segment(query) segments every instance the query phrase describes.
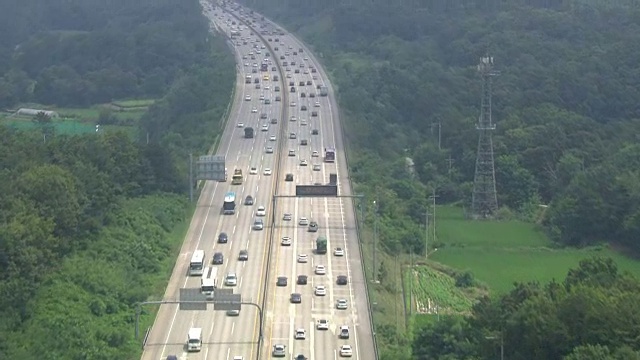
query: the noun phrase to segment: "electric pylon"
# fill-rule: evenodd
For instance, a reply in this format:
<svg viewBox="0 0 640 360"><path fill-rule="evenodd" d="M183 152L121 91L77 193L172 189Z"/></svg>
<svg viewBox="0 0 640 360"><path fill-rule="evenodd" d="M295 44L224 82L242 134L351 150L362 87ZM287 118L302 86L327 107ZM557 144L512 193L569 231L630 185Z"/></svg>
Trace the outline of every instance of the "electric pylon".
<svg viewBox="0 0 640 360"><path fill-rule="evenodd" d="M492 133L496 128L492 121L491 100L492 94L492 77L499 75L499 73L493 69L493 57L486 56L481 58L477 69L481 76L483 81L482 89L481 112L476 128L479 133L479 137L472 198L472 215L474 219L485 219L493 217L498 207L497 202L497 196L495 180L495 170L492 137Z"/></svg>

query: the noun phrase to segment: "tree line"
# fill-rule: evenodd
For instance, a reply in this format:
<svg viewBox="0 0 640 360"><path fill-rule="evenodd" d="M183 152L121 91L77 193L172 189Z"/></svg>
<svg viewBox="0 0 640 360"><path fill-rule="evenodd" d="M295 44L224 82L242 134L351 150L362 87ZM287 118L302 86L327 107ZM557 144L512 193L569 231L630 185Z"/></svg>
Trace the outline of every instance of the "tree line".
<svg viewBox="0 0 640 360"><path fill-rule="evenodd" d="M33 119L39 126L33 131L19 131L0 125L0 225L0 326L0 358L31 359L101 359L130 358L140 355L139 341L133 340L133 318L136 303L147 299L164 286L182 240L172 232L189 217L188 190L188 153L205 153L222 130L220 122L235 84L234 60L222 36L211 36L197 1L81 2L51 1L13 3L0 13L2 27L9 33L0 32L0 60L0 67L5 78L21 73L34 85L53 69L73 69L81 83L90 81L90 73L117 66L133 75L134 86L116 96L158 95L158 99L131 132L107 131L75 136L58 134L41 113ZM107 99L90 96L77 101L70 98L50 98L50 104L57 106L93 104ZM23 101L41 101L37 84L31 93L7 99L0 96L7 106ZM74 82L61 77L53 80L57 85L48 89L54 97L62 87L79 91ZM19 58L18 52L30 47L30 60ZM159 74L162 80L143 86L144 80ZM145 312L142 318L143 325L153 320L153 315ZM91 83L101 91L110 91L104 83ZM154 51L157 60L139 55ZM111 36L121 31L127 36Z"/></svg>

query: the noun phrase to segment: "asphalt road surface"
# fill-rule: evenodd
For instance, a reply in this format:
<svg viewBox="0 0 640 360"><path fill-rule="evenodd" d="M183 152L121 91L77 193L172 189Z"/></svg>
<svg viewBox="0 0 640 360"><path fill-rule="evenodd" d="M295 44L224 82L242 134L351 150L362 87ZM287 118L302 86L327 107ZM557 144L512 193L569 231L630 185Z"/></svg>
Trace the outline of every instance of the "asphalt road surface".
<svg viewBox="0 0 640 360"><path fill-rule="evenodd" d="M229 178L227 182L206 182L165 294L164 299L178 299L180 288L200 288L200 276L188 276L189 262L194 251L201 248L206 254L206 266L218 268L218 288L225 288L224 279L227 273L234 272L238 275L238 285L232 287L235 293L241 293L243 301L262 305L266 280L264 336L259 348L259 314L256 307L244 305L238 316L229 316L223 311L213 311L212 305L205 311L182 311L175 305L161 305L144 349L143 359L166 359L170 354L182 359L232 360L237 356L250 359L271 359L273 346L277 344L285 345L286 360L301 354L311 360L339 359L341 345L348 344L353 348L353 359L374 360L375 356L357 238L352 199L348 198L329 198L273 197L295 195L295 184L328 183L330 173L338 174L339 195L351 195L336 102L325 73L303 44L289 34L272 34L276 26L245 10L241 13L204 4L204 13L212 21L211 28L230 36L233 29L241 34L229 41L236 54L238 75L234 100L218 153L225 155ZM203 328L203 346L200 352L186 353L187 332L193 327ZM229 190L237 193L237 212L233 215L221 215L224 196ZM266 206L265 230L252 230L259 206ZM324 235L328 241L328 251L326 255L315 254L315 239ZM235 168L242 169L244 177L243 185L231 185L231 177ZM302 216L319 224L319 232L308 232L308 226L298 224ZM324 162L325 147L336 147L336 162ZM214 252L221 252L224 256L223 265L211 265ZM302 304L290 304L290 297L293 292L302 294ZM349 326L349 339L339 339L339 327ZM319 319L329 320L329 330L316 330ZM254 139L244 139L244 127L254 127ZM229 243L216 243L220 231L229 234ZM313 290L320 285L326 286L326 296L316 296ZM238 261L239 250L248 250L249 261ZM347 275L348 285L336 285L337 275ZM296 329L305 329L306 339L294 340ZM307 285L295 284L299 274L309 276ZM318 84L329 88L329 96L319 96ZM338 299L347 300L347 310L335 308ZM287 286L276 286L276 279L283 276L288 278ZM256 198L253 206L242 204L248 194ZM296 258L301 254L308 255L308 263L299 263ZM317 265L325 266L325 275L314 274ZM260 65L265 60L270 61L267 72L260 71ZM291 238L291 246L280 245L284 236ZM336 246L344 249L344 256L334 256ZM294 174L294 182L284 181L287 173ZM268 31L260 37L251 30ZM245 84L245 75L251 75L251 84ZM291 213L292 220L284 220L284 213ZM296 93L289 92L292 80ZM275 153L267 153L267 147L272 147ZM256 174L249 174L252 167L256 167ZM279 76L279 81L273 81L274 74ZM259 90L254 81L259 78ZM319 132L312 136L313 128Z"/></svg>

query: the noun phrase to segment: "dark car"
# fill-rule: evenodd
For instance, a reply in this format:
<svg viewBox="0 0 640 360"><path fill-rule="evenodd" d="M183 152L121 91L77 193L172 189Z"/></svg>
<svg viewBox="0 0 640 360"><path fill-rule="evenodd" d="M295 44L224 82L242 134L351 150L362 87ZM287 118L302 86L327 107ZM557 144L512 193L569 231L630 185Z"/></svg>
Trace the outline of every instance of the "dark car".
<svg viewBox="0 0 640 360"><path fill-rule="evenodd" d="M316 97L315 93L311 92L309 95L309 97L314 98Z"/></svg>
<svg viewBox="0 0 640 360"><path fill-rule="evenodd" d="M312 135L318 135L319 133L318 129L313 129L311 132Z"/></svg>
<svg viewBox="0 0 640 360"><path fill-rule="evenodd" d="M227 243L228 241L228 237L227 233L223 232L219 234L218 239L218 243Z"/></svg>
<svg viewBox="0 0 640 360"><path fill-rule="evenodd" d="M310 80L309 79L306 83L306 85L312 85L312 81Z"/></svg>
<svg viewBox="0 0 640 360"><path fill-rule="evenodd" d="M167 356L166 360L178 360L177 356L175 355L171 355ZM302 358L302 360L304 360L307 358Z"/></svg>
<svg viewBox="0 0 640 360"><path fill-rule="evenodd" d="M308 144L308 140L304 139L303 138L300 142L300 145L303 146L307 146Z"/></svg>
<svg viewBox="0 0 640 360"><path fill-rule="evenodd" d="M251 195L247 195L244 202L245 205L253 205L254 203L254 199Z"/></svg>
<svg viewBox="0 0 640 360"><path fill-rule="evenodd" d="M306 275L299 275L297 279L297 284L300 285L306 285L308 281L308 276Z"/></svg>
<svg viewBox="0 0 640 360"><path fill-rule="evenodd" d="M316 111L312 111L311 117L312 116L313 117L317 117L318 116L318 112Z"/></svg>
<svg viewBox="0 0 640 360"><path fill-rule="evenodd" d="M247 250L240 250L238 258L239 261L247 261L249 256Z"/></svg>
<svg viewBox="0 0 640 360"><path fill-rule="evenodd" d="M279 277L278 276L276 285L279 286L287 286L288 282L288 281L287 277Z"/></svg>
<svg viewBox="0 0 640 360"><path fill-rule="evenodd" d="M297 293L292 293L290 298L290 302L293 303L301 303L301 294Z"/></svg>
<svg viewBox="0 0 640 360"><path fill-rule="evenodd" d="M301 107L301 111L307 111L307 106L306 105L302 105Z"/></svg>
<svg viewBox="0 0 640 360"><path fill-rule="evenodd" d="M214 265L218 265L223 264L224 257L222 253L220 252L215 252L213 256L213 261L212 261Z"/></svg>
<svg viewBox="0 0 640 360"><path fill-rule="evenodd" d="M303 98L307 97L306 96L306 95L303 91L301 94L300 92L300 97Z"/></svg>
<svg viewBox="0 0 640 360"><path fill-rule="evenodd" d="M286 181L293 181L293 174L289 173L287 175L286 173L285 180Z"/></svg>
<svg viewBox="0 0 640 360"><path fill-rule="evenodd" d="M309 225L309 227L308 231L311 232L317 232L318 230L318 225L316 221L311 221Z"/></svg>
<svg viewBox="0 0 640 360"><path fill-rule="evenodd" d="M300 81L299 84L299 86L305 86L305 82L304 81Z"/></svg>
<svg viewBox="0 0 640 360"><path fill-rule="evenodd" d="M307 356L306 358L303 354L299 354L293 359L296 360L307 360Z"/></svg>
<svg viewBox="0 0 640 360"><path fill-rule="evenodd" d="M337 284L340 285L347 285L348 281L348 277L344 275L341 275L337 276Z"/></svg>

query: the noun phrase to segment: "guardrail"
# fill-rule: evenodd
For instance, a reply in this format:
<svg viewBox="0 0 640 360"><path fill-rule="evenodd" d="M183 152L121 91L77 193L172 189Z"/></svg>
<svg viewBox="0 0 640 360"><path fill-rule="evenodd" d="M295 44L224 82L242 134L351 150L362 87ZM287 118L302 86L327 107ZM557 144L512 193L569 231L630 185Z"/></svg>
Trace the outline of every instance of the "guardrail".
<svg viewBox="0 0 640 360"><path fill-rule="evenodd" d="M337 105L337 95L328 76L320 62L302 41L289 32L290 36L296 39L296 40L306 52L308 57L315 63L321 65L316 67L325 80L325 86L327 86L329 94L333 94L333 98L329 95L329 101L333 102L334 107L338 113L337 118L340 129L340 136L343 147L348 172L350 172L350 164L348 160L347 143L345 140L345 130L343 122L339 120L341 118L340 109ZM368 315L370 322L374 348L375 360L379 359L379 352L371 302L369 294L369 282L367 281L367 273L365 265L363 248L361 224L357 212L355 204L352 205L355 220L356 218L356 231L358 238L358 248L362 261L360 262L365 280L366 295L368 311ZM350 176L348 176L349 187L352 192L354 188ZM282 29L286 29L280 24L267 20ZM366 221L363 214L362 222ZM259 35L261 39L264 39Z"/></svg>
<svg viewBox="0 0 640 360"><path fill-rule="evenodd" d="M286 90L286 86L283 86L281 106L282 106L282 115L280 121L280 133L276 143L278 143L277 160L274 172L276 177L274 189L274 194L276 196L279 184L282 179L280 172L285 135L285 126L288 116L289 107L286 105L289 103L288 98L289 94ZM275 229L276 209L275 196L271 212L273 214L271 230L269 235L267 261L265 275L266 278L263 287L263 297L261 303L262 308L266 309L267 292L269 283L268 276L271 269L271 262L273 247ZM232 12L222 8L226 12L238 20L238 22L243 24L260 38L272 55L281 80L284 84L285 78L280 63L277 59L275 53L270 44L253 26L249 24ZM262 348L260 340L258 347L256 358L259 360ZM264 321L263 317L260 321Z"/></svg>

